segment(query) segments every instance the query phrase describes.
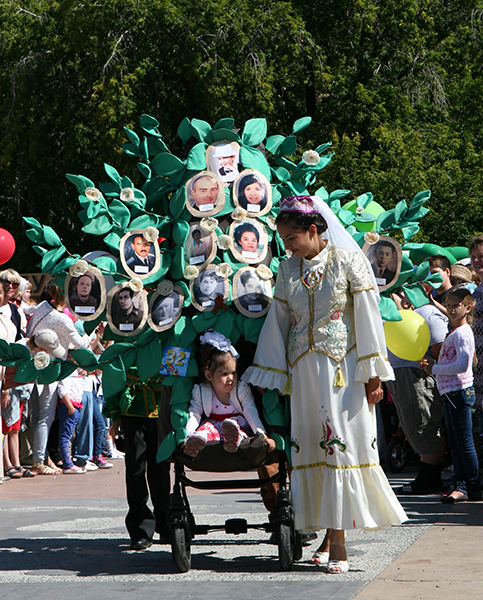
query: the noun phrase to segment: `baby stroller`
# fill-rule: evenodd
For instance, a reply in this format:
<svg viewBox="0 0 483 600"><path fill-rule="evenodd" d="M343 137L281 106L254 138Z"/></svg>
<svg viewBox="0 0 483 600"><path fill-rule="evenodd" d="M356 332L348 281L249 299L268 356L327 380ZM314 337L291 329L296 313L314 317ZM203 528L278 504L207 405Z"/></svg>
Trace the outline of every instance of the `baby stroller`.
<svg viewBox="0 0 483 600"><path fill-rule="evenodd" d="M294 561L302 559L302 537L294 530L294 515L287 483L287 471L286 458L283 452L269 452L263 435L257 433L254 437L243 440L235 454L224 451L223 442L208 442L203 450L194 458L190 458L179 447L171 457L175 470L175 480L168 513L168 521L171 531L172 550L173 558L180 572L187 572L191 567L191 543L195 535L206 535L211 531L224 529L227 534L236 534L247 533L248 529L263 529L267 532L274 532L278 546L280 567L284 571L292 570ZM226 520L224 525L197 525L190 508L186 490L188 486L203 490L260 488L275 482L279 482L279 488L276 505L272 513L272 521L262 524L248 524L245 519L235 518ZM278 453L279 473L268 479L258 479L207 481L192 481L186 476L185 467L197 471L218 472L222 473L252 470L262 465L274 462Z"/></svg>

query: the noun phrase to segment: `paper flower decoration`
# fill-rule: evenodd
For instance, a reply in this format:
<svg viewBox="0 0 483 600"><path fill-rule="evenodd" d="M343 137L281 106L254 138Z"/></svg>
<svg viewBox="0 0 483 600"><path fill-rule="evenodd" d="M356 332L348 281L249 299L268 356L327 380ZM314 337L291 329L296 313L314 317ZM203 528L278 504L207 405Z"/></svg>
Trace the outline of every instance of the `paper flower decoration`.
<svg viewBox="0 0 483 600"><path fill-rule="evenodd" d="M356 209L356 214L360 215L361 214L364 212L364 207L360 206L359 205Z"/></svg>
<svg viewBox="0 0 483 600"><path fill-rule="evenodd" d="M69 267L69 274L73 277L79 277L86 273L88 269L88 265L87 261L81 259Z"/></svg>
<svg viewBox="0 0 483 600"><path fill-rule="evenodd" d="M199 270L196 266L192 265L187 265L184 271L184 278L188 280L194 280L199 274Z"/></svg>
<svg viewBox="0 0 483 600"><path fill-rule="evenodd" d="M102 195L100 191L97 188L93 187L88 187L84 192L84 194L89 200L99 202L102 196Z"/></svg>
<svg viewBox="0 0 483 600"><path fill-rule="evenodd" d="M120 194L120 198L121 200L126 202L130 202L134 200L134 191L131 187L126 187L121 190Z"/></svg>
<svg viewBox="0 0 483 600"><path fill-rule="evenodd" d="M152 243L156 242L159 237L159 233L158 229L152 226L147 226L143 232L143 238Z"/></svg>
<svg viewBox="0 0 483 600"><path fill-rule="evenodd" d="M268 215L266 221L267 224L270 229L274 231L277 229L276 224L276 219L272 215Z"/></svg>
<svg viewBox="0 0 483 600"><path fill-rule="evenodd" d="M144 289L143 288L143 284L141 279L137 278L132 278L128 283L129 288L133 290L135 292L139 292Z"/></svg>
<svg viewBox="0 0 483 600"><path fill-rule="evenodd" d="M304 152L302 158L302 160L306 165L311 166L317 165L320 161L320 156L316 151L312 150L307 150L309 151Z"/></svg>
<svg viewBox="0 0 483 600"><path fill-rule="evenodd" d="M200 225L202 229L208 232L213 232L216 228L218 225L218 221L216 218L212 217L206 217L201 220Z"/></svg>
<svg viewBox="0 0 483 600"><path fill-rule="evenodd" d="M247 211L243 208L242 207L238 207L232 212L231 216L233 220L244 220L248 215Z"/></svg>
<svg viewBox="0 0 483 600"><path fill-rule="evenodd" d="M218 247L222 250L227 250L231 248L233 243L231 238L227 235L222 235L217 238L217 243Z"/></svg>
<svg viewBox="0 0 483 600"><path fill-rule="evenodd" d="M34 357L34 365L37 370L42 370L49 366L50 362L50 356L47 352L43 351L39 351Z"/></svg>
<svg viewBox="0 0 483 600"><path fill-rule="evenodd" d="M167 296L173 291L174 287L172 282L168 280L164 280L159 283L157 287L157 291L160 295L165 296Z"/></svg>
<svg viewBox="0 0 483 600"><path fill-rule="evenodd" d="M227 278L232 275L233 271L232 267L227 263L219 263L215 268L215 274L220 277Z"/></svg>
<svg viewBox="0 0 483 600"><path fill-rule="evenodd" d="M264 280L268 280L272 278L273 276L273 272L265 265L261 264L256 268L256 272L260 279Z"/></svg>
<svg viewBox="0 0 483 600"><path fill-rule="evenodd" d="M372 245L378 242L380 237L378 233L374 231L370 231L364 234L364 240L368 243Z"/></svg>

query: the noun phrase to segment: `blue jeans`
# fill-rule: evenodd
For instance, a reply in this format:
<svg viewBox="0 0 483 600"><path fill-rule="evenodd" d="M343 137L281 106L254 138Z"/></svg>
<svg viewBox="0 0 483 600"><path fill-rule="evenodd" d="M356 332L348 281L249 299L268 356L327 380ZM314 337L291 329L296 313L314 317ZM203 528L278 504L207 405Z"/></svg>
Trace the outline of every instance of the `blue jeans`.
<svg viewBox="0 0 483 600"><path fill-rule="evenodd" d="M82 399L83 408L80 411L79 419L76 426L76 435L73 452L76 462L80 467L85 466L86 461L91 459L93 455L94 443L93 411L94 409L94 400L92 392L83 392Z"/></svg>
<svg viewBox="0 0 483 600"><path fill-rule="evenodd" d="M93 395L93 414L94 436L94 456L101 456L104 452L107 433L107 428L106 421L102 413L104 402L104 397L98 394L94 390Z"/></svg>
<svg viewBox="0 0 483 600"><path fill-rule="evenodd" d="M74 464L71 457L69 444L73 436L74 431L80 415L80 409L76 407L74 414L69 415L65 404L61 402L58 407L59 427L59 451L62 462L62 469L70 469Z"/></svg>
<svg viewBox="0 0 483 600"><path fill-rule="evenodd" d="M471 409L475 401L473 386L465 389L444 394L449 444L453 461L455 490L465 493L478 493L480 489L478 479L478 459L474 444L472 432L473 427Z"/></svg>

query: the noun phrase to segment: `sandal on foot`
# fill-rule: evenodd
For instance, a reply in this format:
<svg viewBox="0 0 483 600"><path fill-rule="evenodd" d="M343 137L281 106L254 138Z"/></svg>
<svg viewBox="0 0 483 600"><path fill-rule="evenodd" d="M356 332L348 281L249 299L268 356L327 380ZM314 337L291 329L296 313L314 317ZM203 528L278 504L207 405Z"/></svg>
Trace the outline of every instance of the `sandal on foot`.
<svg viewBox="0 0 483 600"><path fill-rule="evenodd" d="M313 555L310 562L314 564L316 564L320 566L327 566L329 561L329 552L316 551Z"/></svg>
<svg viewBox="0 0 483 600"><path fill-rule="evenodd" d="M223 421L222 429L222 433L224 438L224 445L223 443L224 450L230 453L235 453L238 449L240 443L242 439L240 428L237 422L231 419L227 419Z"/></svg>
<svg viewBox="0 0 483 600"><path fill-rule="evenodd" d="M328 573L335 574L345 573L349 571L349 565L347 560L329 560L327 565L327 569Z"/></svg>
<svg viewBox="0 0 483 600"><path fill-rule="evenodd" d="M22 474L18 472L18 470L13 466L11 466L6 469L5 470L5 475L9 477L11 479L17 479L22 478Z"/></svg>
<svg viewBox="0 0 483 600"><path fill-rule="evenodd" d="M34 475L58 475L62 473L62 469L54 469L48 466L43 463L35 463L32 468L31 470Z"/></svg>
<svg viewBox="0 0 483 600"><path fill-rule="evenodd" d="M21 473L22 477L30 478L36 476L36 474L31 472L30 468L25 468L21 466L17 466L19 467L15 467L18 472Z"/></svg>
<svg viewBox="0 0 483 600"><path fill-rule="evenodd" d="M206 444L206 440L202 436L196 435L191 435L186 442L183 450L185 454L192 458L197 457L199 452L204 448Z"/></svg>
<svg viewBox="0 0 483 600"><path fill-rule="evenodd" d="M468 495L461 492L458 492L462 495L456 497L451 495L455 490L454 491L447 495L444 494L441 498L441 502L447 504L454 504L459 502L468 501Z"/></svg>

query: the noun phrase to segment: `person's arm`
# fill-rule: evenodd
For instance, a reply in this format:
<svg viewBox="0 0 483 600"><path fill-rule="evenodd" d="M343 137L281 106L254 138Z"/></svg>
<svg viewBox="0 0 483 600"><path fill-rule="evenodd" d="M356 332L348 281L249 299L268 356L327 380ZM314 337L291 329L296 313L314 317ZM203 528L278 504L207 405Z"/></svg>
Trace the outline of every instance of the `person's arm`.
<svg viewBox="0 0 483 600"><path fill-rule="evenodd" d="M472 364L474 351L470 338L472 331L462 333L461 330L457 330L451 334L454 337L451 341L454 346L456 356L454 360L445 364L433 364L432 373L436 375L456 375L466 373L471 365Z"/></svg>
<svg viewBox="0 0 483 600"><path fill-rule="evenodd" d="M69 415L73 415L75 412L75 407L74 407L70 398L68 394L65 394L64 396L60 398L62 403L66 406L68 414Z"/></svg>

